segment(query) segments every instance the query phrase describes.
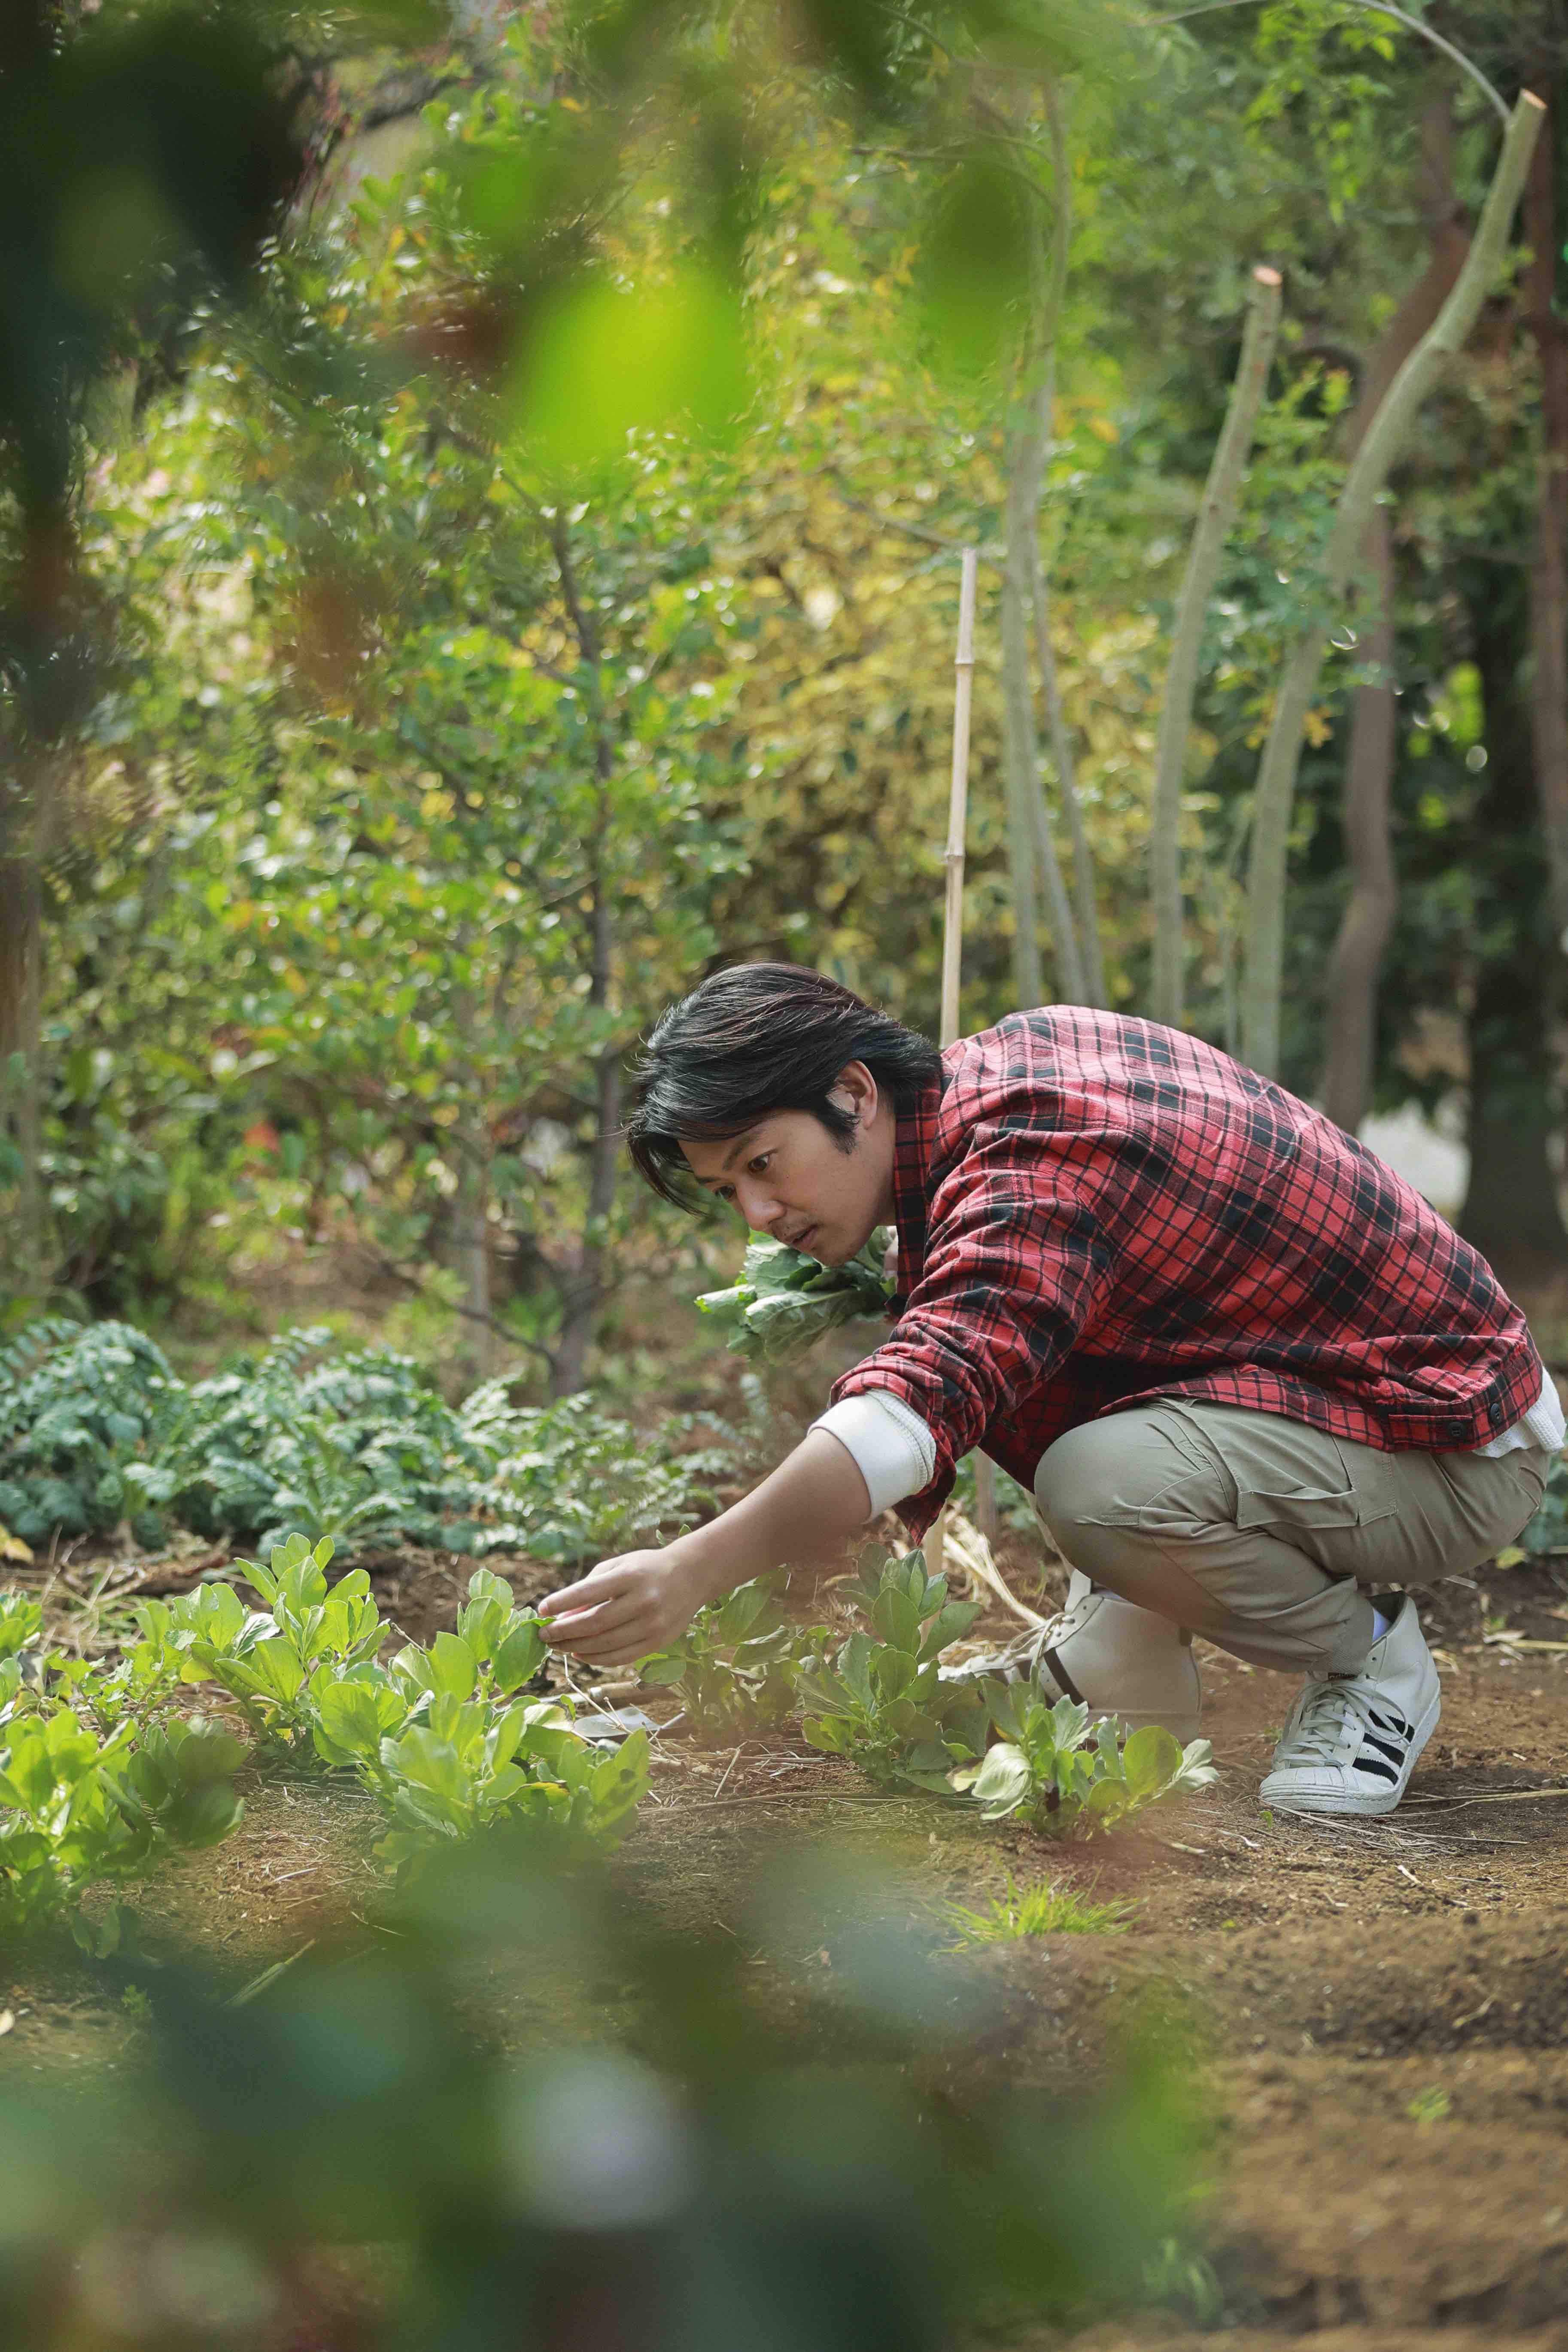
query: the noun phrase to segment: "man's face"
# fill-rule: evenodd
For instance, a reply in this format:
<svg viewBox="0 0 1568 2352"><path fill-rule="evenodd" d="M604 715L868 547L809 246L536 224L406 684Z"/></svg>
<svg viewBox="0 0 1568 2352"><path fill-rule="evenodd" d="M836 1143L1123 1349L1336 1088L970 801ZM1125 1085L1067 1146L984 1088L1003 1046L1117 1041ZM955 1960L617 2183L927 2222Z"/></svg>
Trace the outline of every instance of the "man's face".
<svg viewBox="0 0 1568 2352"><path fill-rule="evenodd" d="M773 1113L742 1134L716 1141L682 1141L682 1150L698 1181L740 1214L749 1228L799 1248L826 1265L843 1264L862 1249L878 1223L891 1221L894 1116L864 1065L851 1064L836 1082L829 1099L857 1116L857 1129L846 1149L812 1113L794 1110Z"/></svg>

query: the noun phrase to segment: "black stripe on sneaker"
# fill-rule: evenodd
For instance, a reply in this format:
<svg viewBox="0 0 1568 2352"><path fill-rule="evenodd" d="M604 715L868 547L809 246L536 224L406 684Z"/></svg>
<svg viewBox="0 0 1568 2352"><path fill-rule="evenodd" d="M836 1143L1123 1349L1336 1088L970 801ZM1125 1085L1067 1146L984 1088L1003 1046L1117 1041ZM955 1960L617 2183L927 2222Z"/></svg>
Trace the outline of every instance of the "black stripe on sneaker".
<svg viewBox="0 0 1568 2352"><path fill-rule="evenodd" d="M1374 1749L1397 1766L1403 1762L1406 1743L1394 1744L1369 1735L1363 1744L1363 1753L1367 1748Z"/></svg>
<svg viewBox="0 0 1568 2352"><path fill-rule="evenodd" d="M1042 1654L1043 1661L1062 1693L1076 1704L1087 1704L1070 1675L1062 1663L1059 1652L1053 1648L1046 1648Z"/></svg>
<svg viewBox="0 0 1568 2352"><path fill-rule="evenodd" d="M1354 1767L1356 1770L1378 1777L1390 1783L1395 1783L1400 1776L1398 1769L1391 1764L1367 1757L1364 1752L1357 1757Z"/></svg>

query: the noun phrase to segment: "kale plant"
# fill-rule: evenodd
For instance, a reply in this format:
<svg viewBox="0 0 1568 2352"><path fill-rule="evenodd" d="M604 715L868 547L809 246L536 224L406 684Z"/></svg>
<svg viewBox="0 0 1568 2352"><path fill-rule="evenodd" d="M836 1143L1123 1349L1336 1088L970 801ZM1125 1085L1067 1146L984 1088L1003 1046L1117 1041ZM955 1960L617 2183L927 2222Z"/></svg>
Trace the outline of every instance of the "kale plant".
<svg viewBox="0 0 1568 2352"><path fill-rule="evenodd" d="M471 1555L512 1549L565 1565L679 1532L715 1507L714 1482L734 1470L733 1452L721 1444L672 1454L577 1396L542 1409L513 1406L505 1381L489 1382L453 1408L426 1382L413 1360L383 1349L332 1352L330 1333L311 1328L286 1331L256 1358L194 1385L179 1381L153 1343L129 1326L37 1323L0 1358L0 1539L108 1533L127 1518L137 1541L154 1546L178 1527L214 1539L242 1538L268 1552L291 1531L339 1545L411 1540Z"/></svg>
<svg viewBox="0 0 1568 2352"><path fill-rule="evenodd" d="M861 1253L842 1265L831 1268L780 1242L754 1235L745 1254L741 1279L728 1289L700 1295L696 1305L729 1330L729 1349L766 1364L785 1364L802 1356L828 1330L858 1318L885 1318L894 1287L881 1270L889 1235L879 1227Z"/></svg>

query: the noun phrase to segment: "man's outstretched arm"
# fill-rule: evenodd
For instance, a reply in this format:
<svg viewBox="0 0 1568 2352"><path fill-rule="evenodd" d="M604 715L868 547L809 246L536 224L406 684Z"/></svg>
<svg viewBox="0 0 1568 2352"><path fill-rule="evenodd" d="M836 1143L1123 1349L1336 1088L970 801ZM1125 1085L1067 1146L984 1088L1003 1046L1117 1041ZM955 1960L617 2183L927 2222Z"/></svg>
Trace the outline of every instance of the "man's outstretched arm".
<svg viewBox="0 0 1568 2352"><path fill-rule="evenodd" d="M831 1559L873 1513L867 1481L848 1448L826 1431L815 1429L758 1487L711 1522L658 1549L636 1551L603 1562L579 1581L552 1595L541 1604L552 1645L602 1668L628 1664L678 1640L698 1609L754 1575L782 1564Z"/></svg>

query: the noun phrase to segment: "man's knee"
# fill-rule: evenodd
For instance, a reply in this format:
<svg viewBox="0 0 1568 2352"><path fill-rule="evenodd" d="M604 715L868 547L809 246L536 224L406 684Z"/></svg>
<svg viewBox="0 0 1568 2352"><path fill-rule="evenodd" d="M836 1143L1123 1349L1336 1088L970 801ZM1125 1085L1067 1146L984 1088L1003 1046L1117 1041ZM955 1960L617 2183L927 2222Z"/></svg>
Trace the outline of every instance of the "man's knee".
<svg viewBox="0 0 1568 2352"><path fill-rule="evenodd" d="M1169 1541L1230 1516L1220 1471L1158 1403L1089 1422L1063 1434L1044 1454L1036 1472L1035 1494L1043 1519L1065 1556L1075 1559L1074 1544L1101 1546L1108 1531L1139 1531Z"/></svg>
<svg viewBox="0 0 1568 2352"><path fill-rule="evenodd" d="M1056 1440L1037 1465L1034 1488L1037 1504L1048 1530L1064 1554L1072 1558L1071 1540L1084 1527L1099 1524L1114 1503L1120 1465L1112 1423L1096 1421L1082 1424Z"/></svg>

